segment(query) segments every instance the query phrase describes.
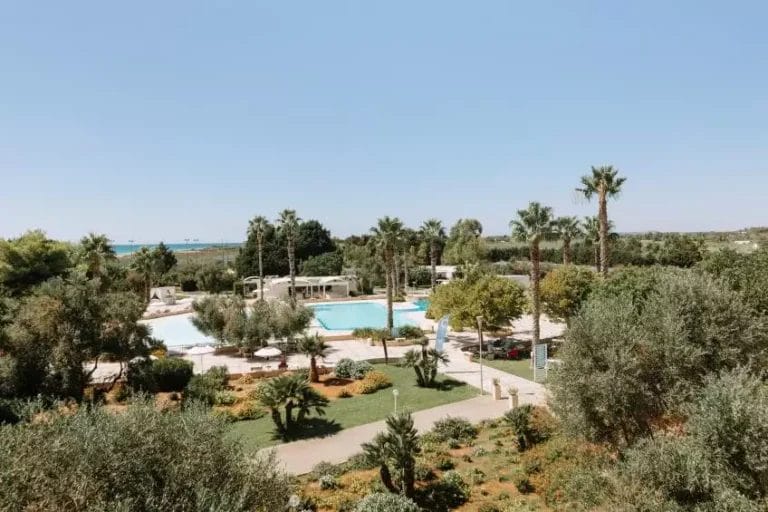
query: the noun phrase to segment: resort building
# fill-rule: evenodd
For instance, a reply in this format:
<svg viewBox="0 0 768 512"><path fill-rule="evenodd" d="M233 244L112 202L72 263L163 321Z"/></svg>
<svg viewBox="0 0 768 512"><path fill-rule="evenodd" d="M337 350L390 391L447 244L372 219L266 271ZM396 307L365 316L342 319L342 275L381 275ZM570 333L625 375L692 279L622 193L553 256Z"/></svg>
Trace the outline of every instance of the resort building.
<svg viewBox="0 0 768 512"><path fill-rule="evenodd" d="M358 290L356 278L352 276L296 276L295 285L297 297L301 299L327 299L347 297ZM291 283L290 277L264 277L264 298L290 299ZM259 276L248 276L242 282L245 296L259 296Z"/></svg>

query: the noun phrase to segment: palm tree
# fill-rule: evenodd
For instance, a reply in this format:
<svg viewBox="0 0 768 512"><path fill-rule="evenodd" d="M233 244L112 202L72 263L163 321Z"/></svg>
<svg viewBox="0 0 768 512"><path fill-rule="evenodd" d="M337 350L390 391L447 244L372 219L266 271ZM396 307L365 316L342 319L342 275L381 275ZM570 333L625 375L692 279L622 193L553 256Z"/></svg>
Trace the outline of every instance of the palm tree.
<svg viewBox="0 0 768 512"><path fill-rule="evenodd" d="M413 419L410 413L406 412L389 416L386 420L387 431L378 434L371 443L362 444L363 452L369 462L379 466L382 483L391 493L400 493L412 498L415 490L415 456L421 452L419 436L415 428ZM392 480L396 480L399 486Z"/></svg>
<svg viewBox="0 0 768 512"><path fill-rule="evenodd" d="M263 247L264 237L269 224L268 220L262 216L257 216L250 221L249 228L252 233L256 236L259 268L259 282L260 300L264 301L264 284L263 261Z"/></svg>
<svg viewBox="0 0 768 512"><path fill-rule="evenodd" d="M591 169L591 175L586 175L581 178L582 187L575 189L589 200L596 195L598 199L599 240L600 244L600 270L604 276L607 276L609 263L609 250L608 243L609 225L607 209L607 199L617 197L620 193L626 178L618 176L619 170L609 166L593 167Z"/></svg>
<svg viewBox="0 0 768 512"><path fill-rule="evenodd" d="M593 256L595 268L598 273L600 272L600 253L599 249L600 233L599 221L597 216L593 216L589 217L585 217L582 224L584 228L586 239L592 243L593 247ZM608 237L610 240L614 234L612 231L614 226L613 222L609 220L608 223L609 232Z"/></svg>
<svg viewBox="0 0 768 512"><path fill-rule="evenodd" d="M319 334L303 336L299 341L298 348L299 351L310 358L310 371L309 380L314 383L319 382L319 377L316 360L317 357L322 357L329 346L325 343L323 338Z"/></svg>
<svg viewBox="0 0 768 512"><path fill-rule="evenodd" d="M102 276L105 272L108 263L116 260L116 254L107 236L103 234L90 233L84 237L80 241L82 256L86 266L86 276L91 279Z"/></svg>
<svg viewBox="0 0 768 512"><path fill-rule="evenodd" d="M295 242L300 220L297 216L295 210L286 209L281 212L278 221L277 220L279 229L286 238L291 286L290 290L291 306L295 308L297 301L296 297L295 280L296 273L295 262Z"/></svg>
<svg viewBox="0 0 768 512"><path fill-rule="evenodd" d="M432 218L424 222L421 228L421 233L424 239L429 245L431 272L431 287L433 293L436 288L436 269L439 246L446 240L446 232L440 220Z"/></svg>
<svg viewBox="0 0 768 512"><path fill-rule="evenodd" d="M155 258L151 251L146 247L143 247L133 255L131 266L132 269L142 276L145 286L144 294L145 300L149 300L149 296L151 288L153 275L155 267Z"/></svg>
<svg viewBox="0 0 768 512"><path fill-rule="evenodd" d="M572 240L583 235L580 222L577 217L560 217L555 220L555 226L556 232L562 241L562 248L563 264L569 265L572 261L572 255L571 244Z"/></svg>
<svg viewBox="0 0 768 512"><path fill-rule="evenodd" d="M387 309L387 330L391 336L394 326L393 306L394 266L394 262L399 241L403 228L403 223L397 218L393 218L386 216L378 220L378 225L370 229L375 237L375 243L383 259L386 281ZM382 340L382 344L384 349L385 361L388 365L388 353L386 340Z"/></svg>
<svg viewBox="0 0 768 512"><path fill-rule="evenodd" d="M422 345L422 350L412 349L405 353L401 362L402 367L414 368L416 377L418 387L430 387L434 384L437 374L439 362L445 364L449 362L449 358L445 353L436 351L435 349L427 349L425 345Z"/></svg>
<svg viewBox="0 0 768 512"><path fill-rule="evenodd" d="M543 206L537 202L531 202L526 210L518 210L518 219L511 221L512 235L519 241L528 243L530 248L532 309L533 321L532 357L536 346L540 340L540 314L541 310L540 297L540 242L552 237L554 229L552 208Z"/></svg>
<svg viewBox="0 0 768 512"><path fill-rule="evenodd" d="M259 386L257 395L259 403L269 409L271 416L279 435L286 441L296 426L301 424L313 408L320 417L325 413L324 408L328 403L328 399L313 389L303 375L284 375L270 379ZM295 417L293 413L295 409L297 413Z"/></svg>

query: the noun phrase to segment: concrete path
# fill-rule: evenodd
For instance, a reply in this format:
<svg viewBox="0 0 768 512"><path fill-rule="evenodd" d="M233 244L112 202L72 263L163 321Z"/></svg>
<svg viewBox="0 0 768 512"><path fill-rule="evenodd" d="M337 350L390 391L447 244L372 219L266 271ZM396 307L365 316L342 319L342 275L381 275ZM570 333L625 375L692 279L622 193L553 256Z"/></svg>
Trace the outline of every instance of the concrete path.
<svg viewBox="0 0 768 512"><path fill-rule="evenodd" d="M385 429L384 420L350 428L328 437L310 439L279 445L262 451L274 450L283 465L283 469L289 473L298 475L308 473L318 462L327 461L335 464L343 462L361 451L361 444L372 440L377 433ZM436 421L447 416L459 416L467 419L474 423L487 419L500 417L508 408L508 400L494 400L489 396L479 396L475 398L420 411L413 414L415 425L422 432L430 429Z"/></svg>

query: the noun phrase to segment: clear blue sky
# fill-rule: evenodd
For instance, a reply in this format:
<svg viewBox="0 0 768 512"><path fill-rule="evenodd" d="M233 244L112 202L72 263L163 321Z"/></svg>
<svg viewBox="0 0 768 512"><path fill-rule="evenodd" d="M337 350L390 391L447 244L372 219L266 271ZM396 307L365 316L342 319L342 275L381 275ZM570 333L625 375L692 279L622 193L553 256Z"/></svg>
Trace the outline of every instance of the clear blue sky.
<svg viewBox="0 0 768 512"><path fill-rule="evenodd" d="M380 215L398 215L412 227L434 215L449 224L459 217L478 217L489 233L506 233L509 219L531 199L550 204L560 214L588 214L595 206L576 200L573 189L591 164L614 163L629 179L623 196L610 210L619 230L710 230L768 224L768 5L764 2L649 1L639 2L387 1L192 2L187 1L73 2L5 2L0 14L0 236L14 236L28 228L41 227L53 236L74 240L88 231L106 232L113 240L176 241L189 237L211 241L243 239L248 219L256 213L273 218L281 208L294 207L302 218L317 218L340 236L367 230Z"/></svg>

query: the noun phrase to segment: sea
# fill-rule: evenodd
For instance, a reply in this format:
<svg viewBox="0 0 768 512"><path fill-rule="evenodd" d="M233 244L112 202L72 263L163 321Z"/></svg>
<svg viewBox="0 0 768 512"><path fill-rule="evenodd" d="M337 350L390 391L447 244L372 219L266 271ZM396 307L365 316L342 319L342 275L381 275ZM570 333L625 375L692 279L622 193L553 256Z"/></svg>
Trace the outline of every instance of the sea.
<svg viewBox="0 0 768 512"><path fill-rule="evenodd" d="M196 251L212 248L236 248L241 246L241 243L229 242L219 242L215 243L201 242L191 242L189 243L164 243L168 248L175 252ZM159 244L139 243L132 244L117 244L112 246L117 256L122 256L130 254L137 251L143 247L146 247L151 250Z"/></svg>

